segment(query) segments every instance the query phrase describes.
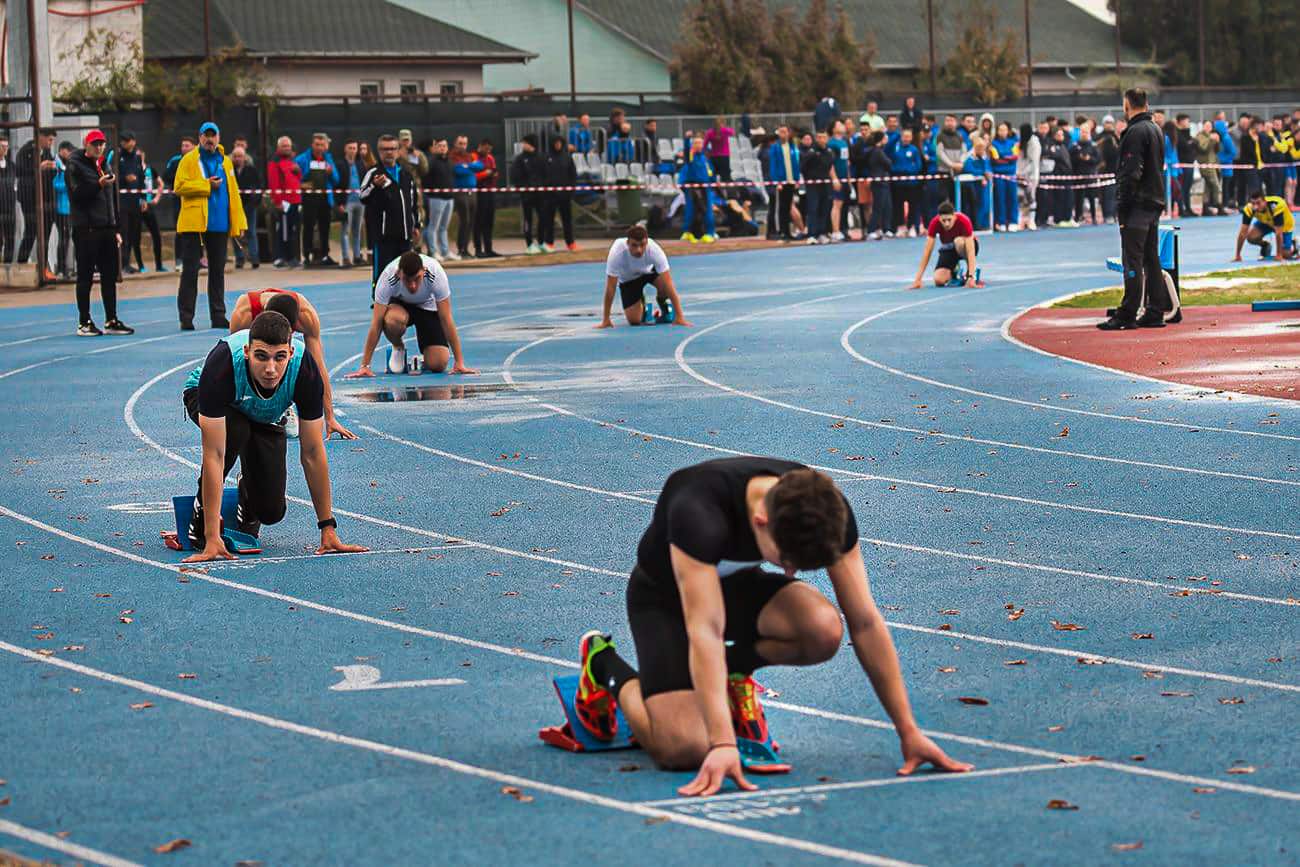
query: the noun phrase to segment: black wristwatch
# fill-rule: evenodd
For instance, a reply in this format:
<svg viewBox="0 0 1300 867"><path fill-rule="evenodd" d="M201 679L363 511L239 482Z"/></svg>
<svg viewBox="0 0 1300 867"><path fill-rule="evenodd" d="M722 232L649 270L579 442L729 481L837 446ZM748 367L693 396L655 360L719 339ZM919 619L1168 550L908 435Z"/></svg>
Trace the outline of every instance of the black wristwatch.
<svg viewBox="0 0 1300 867"><path fill-rule="evenodd" d="M337 529L337 522L334 516L323 520L318 521L318 529L322 531L327 528L332 528Z"/></svg>

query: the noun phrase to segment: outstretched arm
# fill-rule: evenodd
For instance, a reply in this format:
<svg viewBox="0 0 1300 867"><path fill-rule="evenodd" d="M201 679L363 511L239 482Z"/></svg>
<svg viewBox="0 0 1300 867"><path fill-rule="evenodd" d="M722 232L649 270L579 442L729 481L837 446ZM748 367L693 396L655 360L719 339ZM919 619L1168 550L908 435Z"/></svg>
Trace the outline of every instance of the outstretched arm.
<svg viewBox="0 0 1300 867"><path fill-rule="evenodd" d="M904 761L897 773L907 776L924 764L930 763L939 770L959 772L972 770L972 765L952 760L920 730L912 713L896 652L886 624L870 593L865 566L859 544L855 546L827 570L840 608L844 615L854 651L877 696L893 723L899 738Z"/></svg>
<svg viewBox="0 0 1300 867"><path fill-rule="evenodd" d="M976 282L976 248L975 237L972 235L966 239L965 249L967 264L967 272L966 283L973 286Z"/></svg>
<svg viewBox="0 0 1300 867"><path fill-rule="evenodd" d="M910 288L917 289L921 288L923 280L925 269L932 254L935 242L934 237L927 235L926 240L921 258L915 278Z"/></svg>
<svg viewBox="0 0 1300 867"><path fill-rule="evenodd" d="M382 326L384 316L387 310L387 305L374 303L372 319L364 344L361 361L356 371L348 374L344 378L374 377L371 365L373 354L377 345Z"/></svg>
<svg viewBox="0 0 1300 867"><path fill-rule="evenodd" d="M672 302L676 310L676 316L673 324L686 327L692 326L691 322L686 319L680 297L677 291L671 271L665 271L655 282L656 289L661 290Z"/></svg>
<svg viewBox="0 0 1300 867"><path fill-rule="evenodd" d="M450 297L438 302L438 315L449 342L454 359L454 364L451 371L454 374L475 374L479 373L478 369L466 366L459 335L453 318Z"/></svg>
<svg viewBox="0 0 1300 867"><path fill-rule="evenodd" d="M1249 230L1249 226L1243 225L1240 228L1236 238L1234 256L1232 261L1242 261L1241 253Z"/></svg>
<svg viewBox="0 0 1300 867"><path fill-rule="evenodd" d="M611 317L611 309L617 285L617 277L610 275L606 275L606 279L603 299L602 318L597 328L610 328L614 327Z"/></svg>
<svg viewBox="0 0 1300 867"><path fill-rule="evenodd" d="M300 459L318 522L333 518L328 462L323 435L323 418L300 421ZM363 546L341 543L335 528L328 526L320 530L320 543L316 554L337 553L358 553L369 550Z"/></svg>
<svg viewBox="0 0 1300 867"><path fill-rule="evenodd" d="M202 441L200 500L204 521L205 549L186 558L184 562L200 562L236 559L227 549L221 535L221 505L224 483L225 468L226 418L212 418L200 415L199 419Z"/></svg>

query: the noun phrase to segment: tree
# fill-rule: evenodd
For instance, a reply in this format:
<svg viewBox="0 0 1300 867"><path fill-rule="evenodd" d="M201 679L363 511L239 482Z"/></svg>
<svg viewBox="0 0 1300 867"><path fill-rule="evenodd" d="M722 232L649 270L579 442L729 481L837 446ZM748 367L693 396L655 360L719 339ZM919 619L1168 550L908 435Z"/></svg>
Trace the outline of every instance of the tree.
<svg viewBox="0 0 1300 867"><path fill-rule="evenodd" d="M866 89L866 82L872 71L872 62L875 51L874 41L870 35L862 44L855 37L853 26L842 5L838 7L833 19L829 14L826 0L812 0L804 19L802 28L806 65L807 95L815 99L833 95L840 103L849 106L858 105Z"/></svg>
<svg viewBox="0 0 1300 867"><path fill-rule="evenodd" d="M1020 97L1023 78L1020 46L1014 32L999 26L997 12L987 0L972 0L963 11L964 25L955 51L940 67L940 77L945 88L970 92L978 102L988 105Z"/></svg>

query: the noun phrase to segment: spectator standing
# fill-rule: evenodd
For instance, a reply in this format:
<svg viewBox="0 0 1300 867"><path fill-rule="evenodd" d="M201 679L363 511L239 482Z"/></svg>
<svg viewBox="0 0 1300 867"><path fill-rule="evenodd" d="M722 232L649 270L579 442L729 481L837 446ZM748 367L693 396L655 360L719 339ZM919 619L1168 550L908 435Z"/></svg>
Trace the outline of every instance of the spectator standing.
<svg viewBox="0 0 1300 867"><path fill-rule="evenodd" d="M831 204L829 225L831 242L839 243L847 238L847 204L849 200L850 185L849 148L846 121L837 121L832 125L833 135L828 138L827 145L834 158L835 176L840 182L838 187L831 190L830 196Z"/></svg>
<svg viewBox="0 0 1300 867"><path fill-rule="evenodd" d="M1114 176L1118 169L1119 155L1119 138L1117 133L1115 119L1109 114L1103 118L1102 130L1095 140L1100 157L1099 166L1100 172L1106 176L1106 183L1101 186L1101 200L1103 217L1107 223L1114 223L1116 215L1116 198Z"/></svg>
<svg viewBox="0 0 1300 867"><path fill-rule="evenodd" d="M977 178L977 180L963 182L963 210L970 219L975 229L980 230L988 228L989 212L989 190L988 185L992 182L993 165L989 155L989 145L982 135L973 138L972 148L963 165L963 174Z"/></svg>
<svg viewBox="0 0 1300 867"><path fill-rule="evenodd" d="M692 243L713 243L717 236L712 207L717 197L712 185L716 178L712 165L705 151L704 136L697 136L690 141L690 150L686 161L678 173L677 182L683 186L682 194L684 202L683 229L682 240ZM703 225L697 237L696 225Z"/></svg>
<svg viewBox="0 0 1300 867"><path fill-rule="evenodd" d="M271 189L270 198L277 225L275 241L273 245L274 267L280 269L300 266L300 225L302 169L293 156L293 142L287 135L277 139L277 152L267 164L267 185Z"/></svg>
<svg viewBox="0 0 1300 867"><path fill-rule="evenodd" d="M8 138L0 137L0 259L5 265L14 262L17 208L16 177L15 161L10 152L10 142Z"/></svg>
<svg viewBox="0 0 1300 867"><path fill-rule="evenodd" d="M428 179L429 189L436 191L428 194L425 200L427 218L424 229L425 245L430 255L440 262L444 260L458 260L461 256L451 251L448 236L448 230L454 206L452 189L455 184L454 170L449 160L449 147L446 139L433 143Z"/></svg>
<svg viewBox="0 0 1300 867"><path fill-rule="evenodd" d="M477 174L483 167L476 154L468 149L468 137L462 135L455 138L455 144L449 154L454 174L454 187L459 191L454 194L454 212L458 222L457 241L457 256L464 258L469 256L469 246L476 217L477 203L477 195L473 191L477 186ZM584 113L583 118L590 119Z"/></svg>
<svg viewBox="0 0 1300 867"><path fill-rule="evenodd" d="M1100 166L1101 156L1091 137L1090 129L1085 126L1080 128L1078 141L1073 145L1070 152L1073 171L1079 178L1075 196L1074 215L1075 222L1083 222L1086 204L1088 210L1089 222L1093 224L1099 223L1098 211L1099 201L1099 193L1097 185L1097 176Z"/></svg>
<svg viewBox="0 0 1300 867"><path fill-rule="evenodd" d="M735 134L735 130L725 124L725 119L720 116L714 118L714 126L704 133L705 151L714 170L716 177L721 181L727 182L731 181L730 140Z"/></svg>
<svg viewBox="0 0 1300 867"><path fill-rule="evenodd" d="M378 139L379 160L376 165L368 170L361 183L360 197L364 204L367 236L371 246L372 298L381 273L392 262L418 242L420 237L419 209L419 193L413 176L406 166L399 162L400 145L396 137L386 133Z"/></svg>
<svg viewBox="0 0 1300 867"><path fill-rule="evenodd" d="M973 139L978 134L978 128L976 118L974 114L964 114L959 129L959 133L962 137L968 150L970 149Z"/></svg>
<svg viewBox="0 0 1300 867"><path fill-rule="evenodd" d="M937 213L939 205L944 201L942 179L928 176L922 183L922 225L926 226ZM936 146L932 136L934 126L929 122L924 122L918 135L917 144L922 156L922 172L927 175L939 175L939 166Z"/></svg>
<svg viewBox="0 0 1300 867"><path fill-rule="evenodd" d="M315 132L312 137L311 147L297 156L296 161L301 172L303 196L301 205L303 257L307 264L322 267L339 267L329 254L329 246L335 191L340 186L340 174L329 148L331 141L329 136L323 132Z"/></svg>
<svg viewBox="0 0 1300 867"><path fill-rule="evenodd" d="M814 110L813 117L813 129L823 131L829 130L831 124L842 117L841 109L834 97L826 96L819 101Z"/></svg>
<svg viewBox="0 0 1300 867"><path fill-rule="evenodd" d="M153 172L145 153L142 149L139 153L144 170L142 189L149 191L140 195L141 227L149 231L153 249L156 273L164 273L169 270L164 266L162 256L162 240L160 227L157 217L158 208L164 193L164 185L162 179ZM142 247L142 231L135 236L133 250L139 271L143 273L147 270L143 264Z"/></svg>
<svg viewBox="0 0 1300 867"><path fill-rule="evenodd" d="M878 130L871 135L866 159L867 165L867 175L871 180L872 209L871 218L868 224L869 238L879 240L885 237L894 237L894 218L891 177L893 169L893 163L886 144L886 136L884 130Z"/></svg>
<svg viewBox="0 0 1300 867"><path fill-rule="evenodd" d="M892 171L895 177L892 187L893 225L897 227L898 236L915 237L919 234L921 223L921 182L912 177L921 173L922 161L920 150L913 142L913 130L909 127L903 127L892 157Z"/></svg>
<svg viewBox="0 0 1300 867"><path fill-rule="evenodd" d="M770 147L767 153L767 171L769 179L775 185L768 214L768 236L778 236L785 241L793 241L794 235L791 226L791 212L801 176L801 161L797 146L791 140L789 126L782 124L776 130L777 139Z"/></svg>
<svg viewBox="0 0 1300 867"><path fill-rule="evenodd" d="M1258 169L1261 164L1258 137L1254 130L1253 117L1244 113L1239 119L1238 125L1233 131L1236 147L1236 161L1240 167L1233 170L1234 186L1234 202L1238 209L1243 207L1250 193L1259 186Z"/></svg>
<svg viewBox="0 0 1300 867"><path fill-rule="evenodd" d="M869 227L873 210L874 200L869 170L869 161L872 133L865 123L856 133L850 136L848 152L849 158L849 172L852 182L854 196L857 204L859 225L863 243L869 239Z"/></svg>
<svg viewBox="0 0 1300 867"><path fill-rule="evenodd" d="M1016 176L1020 152L1020 140L1011 130L1009 123L999 122L989 144L989 153L994 177L991 178L994 210L993 221L998 231L1014 232L1019 230L1018 190Z"/></svg>
<svg viewBox="0 0 1300 867"><path fill-rule="evenodd" d="M1023 227L1031 231L1037 231L1036 215L1038 186L1040 179L1040 162L1042 154L1042 145L1029 123L1021 124L1019 132L1021 146L1016 168L1016 176Z"/></svg>
<svg viewBox="0 0 1300 867"><path fill-rule="evenodd" d="M569 188L544 192L541 225L539 235L544 252L554 252L554 220L557 213L561 219L566 247L571 251L577 251L577 246L574 238L571 203L572 193ZM565 148L562 140L554 139L546 156L544 184L548 186L570 188L577 184L577 172L570 152Z"/></svg>
<svg viewBox="0 0 1300 867"><path fill-rule="evenodd" d="M483 167L477 173L476 178L479 191L473 241L476 258L496 258L500 255L493 250L493 237L496 203L496 188L499 175L492 142L485 138L480 142L477 152L479 161ZM630 130L630 125L624 124Z"/></svg>
<svg viewBox="0 0 1300 867"><path fill-rule="evenodd" d="M955 176L961 173L968 149L967 144L958 131L957 119L955 115L949 114L944 117L942 126L935 141L939 172L948 176L943 182L944 188L944 198L952 200L955 196L953 186Z"/></svg>
<svg viewBox="0 0 1300 867"><path fill-rule="evenodd" d="M428 157L421 149L415 146L413 139L413 132L409 129L400 129L398 135L399 149L399 158L416 183L417 187L422 187L428 172Z"/></svg>
<svg viewBox="0 0 1300 867"><path fill-rule="evenodd" d="M1146 92L1132 87L1124 95L1124 110L1129 122L1120 143L1121 153L1117 184L1117 204L1121 238L1125 296L1113 316L1096 326L1104 331L1125 330L1137 327L1164 327L1164 313L1172 309L1160 263L1158 237L1158 222L1164 207L1163 151L1162 132L1153 122L1147 108ZM1140 320L1137 311L1143 307L1145 311Z"/></svg>
<svg viewBox="0 0 1300 867"><path fill-rule="evenodd" d="M263 195L261 191L262 184L257 169L243 147L235 146L232 150L230 156L236 183L239 189L240 206L243 211L247 228L244 242L235 241L235 267L242 270L246 258L253 270L260 267L258 232L258 213Z"/></svg>
<svg viewBox="0 0 1300 867"><path fill-rule="evenodd" d="M859 122L864 132L868 131L875 132L884 130L885 126L885 121L878 112L878 105L876 101L868 101L866 109L859 119Z"/></svg>
<svg viewBox="0 0 1300 867"><path fill-rule="evenodd" d="M1203 182L1202 208L1201 216L1219 215L1223 213L1222 191L1218 157L1221 145L1219 134L1212 122L1207 120L1203 124L1195 139L1196 147L1196 158Z"/></svg>
<svg viewBox="0 0 1300 867"><path fill-rule="evenodd" d="M24 219L23 235L18 249L18 264L28 263L39 232L42 239L41 251L47 251L50 234L54 223L53 182L55 167L53 149L56 133L50 129L40 129L35 140L27 142L19 150L16 158L17 186L18 199ZM38 219L36 207L36 179L38 169L42 186L44 208ZM49 270L45 261L38 262L38 268L47 282L55 277Z"/></svg>
<svg viewBox="0 0 1300 867"><path fill-rule="evenodd" d="M119 151L117 167L121 192L120 208L123 221L123 244L125 253L122 270L126 274L136 273L137 269L131 266L131 251L137 247L142 229L142 216L140 191L144 186L144 164L137 149L134 133L124 130L119 136Z"/></svg>
<svg viewBox="0 0 1300 867"><path fill-rule="evenodd" d="M813 146L802 156L800 169L806 188L805 211L808 230L808 244L831 244L830 229L831 193L842 188L835 171L835 156L828 146L829 137L825 130L819 130L814 137Z"/></svg>
<svg viewBox="0 0 1300 867"><path fill-rule="evenodd" d="M242 237L247 227L232 164L220 144L220 130L214 122L206 122L199 128L199 147L182 159L177 167L175 192L181 198L181 211L176 230L181 235L182 262L178 301L181 330L193 330L201 252L206 249L208 264L207 294L211 328L228 330L224 292L224 271L229 237Z"/></svg>
<svg viewBox="0 0 1300 867"><path fill-rule="evenodd" d="M1053 187L1051 216L1047 223L1062 228L1074 228L1078 224L1073 220L1075 183L1069 178L1073 173L1073 168L1069 153L1068 137L1066 129L1058 125L1051 133L1051 141L1045 152L1045 159L1050 159L1053 166L1052 175L1049 179Z"/></svg>
<svg viewBox="0 0 1300 867"><path fill-rule="evenodd" d="M519 153L511 164L509 175L511 184L516 187L526 188L545 185L546 165L543 155L538 152L538 138L532 134L525 134L521 140ZM543 206L543 193L526 191L520 193L521 207L521 227L525 241L525 254L536 255L544 252L537 240L537 233L540 228L539 222Z"/></svg>
<svg viewBox="0 0 1300 867"><path fill-rule="evenodd" d="M987 112L982 114L979 121L978 132L979 136L984 139L989 144L995 135L995 117L990 113Z"/></svg>
<svg viewBox="0 0 1300 867"><path fill-rule="evenodd" d="M914 96L909 96L905 98L903 107L899 114L899 123L901 129L912 129L914 138L918 135L923 119L923 113Z"/></svg>
<svg viewBox="0 0 1300 867"><path fill-rule="evenodd" d="M116 311L116 288L119 277L121 237L116 180L104 157L107 141L101 130L93 130L86 134L84 150L70 154L67 171L67 191L71 206L71 219L76 235L77 277L76 295L79 319L78 336L99 336L105 334L130 335L135 331L121 322ZM92 281L96 270L100 275L101 298L104 308L106 330L102 331L93 323L90 312L90 294Z"/></svg>
<svg viewBox="0 0 1300 867"><path fill-rule="evenodd" d="M1217 113L1214 123L1215 130L1220 135L1220 148L1218 159L1221 168L1220 173L1222 190L1223 210L1230 213L1234 211L1235 197L1234 165L1238 155L1237 141L1234 137L1236 128L1229 128L1224 112Z"/></svg>
<svg viewBox="0 0 1300 867"><path fill-rule="evenodd" d="M68 279L70 275L68 268L68 251L72 244L70 233L70 202L67 189L67 167L73 152L73 146L69 141L60 142L55 158L56 167L53 181L55 222L57 233L55 256L56 263L55 272L60 279Z"/></svg>
<svg viewBox="0 0 1300 867"><path fill-rule="evenodd" d="M638 143L638 148L636 157L638 161L649 163L659 163L657 123L656 119L648 119L643 126L643 141Z"/></svg>
<svg viewBox="0 0 1300 867"><path fill-rule="evenodd" d="M1194 164L1197 160L1197 146L1188 114L1181 113L1176 116L1176 125L1178 136L1175 145L1179 162L1183 165L1179 168L1181 197L1180 202L1180 212L1183 217L1197 217L1191 206L1191 192L1196 171Z"/></svg>
<svg viewBox="0 0 1300 867"><path fill-rule="evenodd" d="M362 227L364 222L364 207L359 194L362 179L367 170L359 157L359 141L349 140L344 143L343 164L340 168L341 195L343 210L343 222L340 234L343 262L344 268L363 264L361 240Z"/></svg>

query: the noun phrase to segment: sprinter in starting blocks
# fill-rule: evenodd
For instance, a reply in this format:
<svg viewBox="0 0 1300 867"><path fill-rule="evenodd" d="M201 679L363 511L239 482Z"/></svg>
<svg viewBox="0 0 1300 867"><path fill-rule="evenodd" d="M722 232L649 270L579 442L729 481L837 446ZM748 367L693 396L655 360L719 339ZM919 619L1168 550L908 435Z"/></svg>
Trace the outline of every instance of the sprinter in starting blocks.
<svg viewBox="0 0 1300 867"><path fill-rule="evenodd" d="M673 324L688 327L692 324L685 317L680 298L676 289L665 252L654 240L650 239L644 226L637 225L629 228L625 237L613 241L607 259L602 318L597 328L612 328L611 309L617 290L626 320L631 325ZM645 288L652 285L656 291L657 313L645 298Z"/></svg>

